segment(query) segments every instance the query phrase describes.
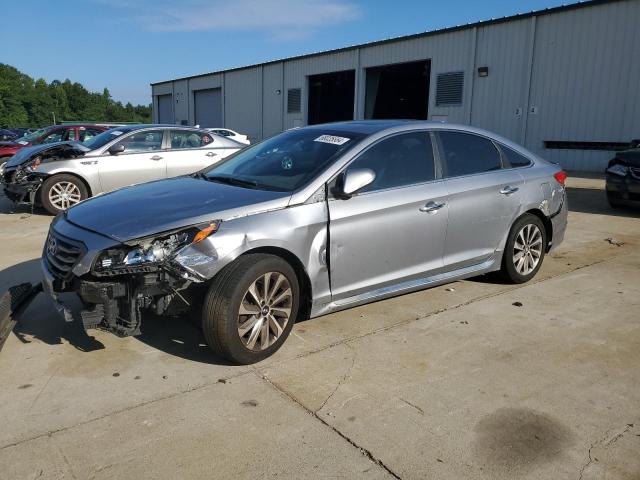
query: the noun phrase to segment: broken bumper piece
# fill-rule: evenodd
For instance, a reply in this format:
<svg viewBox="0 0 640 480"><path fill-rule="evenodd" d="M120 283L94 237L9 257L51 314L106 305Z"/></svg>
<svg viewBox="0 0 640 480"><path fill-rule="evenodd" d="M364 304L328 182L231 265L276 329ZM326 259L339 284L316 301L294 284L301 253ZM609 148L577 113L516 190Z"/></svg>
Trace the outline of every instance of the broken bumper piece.
<svg viewBox="0 0 640 480"><path fill-rule="evenodd" d="M46 262L42 262L44 290L51 298L57 311L66 321L70 322L77 318L81 320L85 329L99 329L108 331L122 337L141 334L142 310L149 310L158 315L183 313L189 306L188 300L179 291L187 288L191 282L161 270L151 273L144 273L133 275L121 275L104 279L80 278L76 277L64 282L56 278L48 269ZM67 306L60 298L60 293L72 293L78 296L83 307L78 311Z"/></svg>

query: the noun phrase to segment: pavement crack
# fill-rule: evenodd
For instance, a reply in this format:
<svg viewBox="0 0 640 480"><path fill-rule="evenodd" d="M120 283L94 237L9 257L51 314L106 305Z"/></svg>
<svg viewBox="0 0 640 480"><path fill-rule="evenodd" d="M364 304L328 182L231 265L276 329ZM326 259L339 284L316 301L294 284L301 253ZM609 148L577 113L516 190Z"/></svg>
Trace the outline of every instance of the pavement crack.
<svg viewBox="0 0 640 480"><path fill-rule="evenodd" d="M357 354L356 350L347 343L343 344L352 351L352 361L349 367L345 373L339 381L336 386L326 399L323 402L317 410L316 408L316 413L320 411L325 407L328 402L335 394L344 382L345 382L350 378L352 370L355 364L356 360Z"/></svg>
<svg viewBox="0 0 640 480"><path fill-rule="evenodd" d="M254 371L258 376L279 393L303 409L306 413L312 416L322 424L331 430L355 448L362 454L392 477L399 480L403 479L381 460L373 455L371 451L359 445L352 439L322 418L317 412L308 408L292 395L285 390L281 388L274 382L265 375L256 370Z"/></svg>
<svg viewBox="0 0 640 480"><path fill-rule="evenodd" d="M142 407L166 400L178 397L182 395L201 390L209 387L218 384L217 380L192 387L176 392L146 401L117 410L100 415L74 424L51 430L0 446L0 451L26 443L44 437L50 437L58 433L95 422L111 416L116 415ZM231 379L239 378L245 375L252 373L253 370L246 370L238 374L226 377L227 381Z"/></svg>
<svg viewBox="0 0 640 480"><path fill-rule="evenodd" d="M412 403L400 397L398 397L401 401L419 412L420 414L424 416L425 414L423 409Z"/></svg>
<svg viewBox="0 0 640 480"><path fill-rule="evenodd" d="M581 468L579 474L578 480L582 480L585 472L593 462L597 460L592 453L595 448L602 446L609 446L616 442L621 438L632 428L634 424L629 423L621 430L611 437L610 430L602 437L596 441L590 444L588 451L588 457L587 461Z"/></svg>

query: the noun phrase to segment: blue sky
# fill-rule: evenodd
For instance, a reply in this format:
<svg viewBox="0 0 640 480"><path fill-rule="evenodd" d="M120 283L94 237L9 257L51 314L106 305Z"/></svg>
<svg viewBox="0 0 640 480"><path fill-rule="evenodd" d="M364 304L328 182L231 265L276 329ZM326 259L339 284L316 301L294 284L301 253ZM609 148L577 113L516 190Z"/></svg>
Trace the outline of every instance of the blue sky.
<svg viewBox="0 0 640 480"><path fill-rule="evenodd" d="M97 91L107 86L114 98L123 102L150 103L150 83L157 81L339 47L551 7L572 2L559 0L386 0L63 0L3 0L1 11L4 19L0 33L0 62L10 64L33 77L51 80L69 78Z"/></svg>

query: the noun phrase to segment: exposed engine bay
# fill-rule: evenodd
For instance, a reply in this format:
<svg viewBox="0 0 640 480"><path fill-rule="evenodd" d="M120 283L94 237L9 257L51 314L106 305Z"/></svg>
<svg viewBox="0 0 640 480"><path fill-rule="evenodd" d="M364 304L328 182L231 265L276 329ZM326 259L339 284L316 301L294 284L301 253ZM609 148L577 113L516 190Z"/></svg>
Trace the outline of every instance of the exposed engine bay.
<svg viewBox="0 0 640 480"><path fill-rule="evenodd" d="M174 232L169 232L156 238L143 239L118 245L101 251L94 261L88 274L77 276L72 274L71 268L83 254L83 246L52 231L47 239L43 259L45 270L53 276L48 283L46 276L44 284L57 301L58 293L75 292L81 300L84 308L79 313L85 329L97 328L109 331L119 336L140 335L142 311L146 310L157 315L183 315L192 305L193 286L204 280L188 268L188 260L184 265L176 261L178 254L204 240L219 227L217 221ZM63 311L65 317L69 322L75 318L72 311ZM183 261L190 256L179 257Z"/></svg>

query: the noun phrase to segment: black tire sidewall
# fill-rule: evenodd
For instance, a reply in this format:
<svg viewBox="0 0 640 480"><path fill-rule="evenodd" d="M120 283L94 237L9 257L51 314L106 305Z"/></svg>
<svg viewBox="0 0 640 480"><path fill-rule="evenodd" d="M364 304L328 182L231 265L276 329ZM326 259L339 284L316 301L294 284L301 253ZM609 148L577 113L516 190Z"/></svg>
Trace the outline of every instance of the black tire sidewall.
<svg viewBox="0 0 640 480"><path fill-rule="evenodd" d="M543 223L536 215L530 214L524 214L515 221L511 229L507 240L503 257L503 263L502 270L507 279L514 283L525 283L532 279L537 273L541 267L545 256L547 243L547 234ZM540 259L534 270L527 275L521 275L516 269L513 260L515 239L517 235L523 227L530 224L534 224L539 228L542 236L542 243L543 247Z"/></svg>
<svg viewBox="0 0 640 480"><path fill-rule="evenodd" d="M236 281L224 285L222 294L230 300L223 309L218 310L213 320L214 326L218 331L218 337L226 340L220 346L223 351L219 352L235 363L250 364L258 362L270 356L278 350L287 339L297 318L300 302L300 290L297 276L293 268L283 259L274 255L260 255L260 258L247 268ZM262 275L269 272L277 272L283 274L289 282L293 296L291 314L289 321L277 341L266 349L261 351L253 351L246 348L242 343L237 331L238 314L241 302L250 285ZM203 315L212 314L206 307L203 311ZM211 287L207 295L216 295ZM247 258L240 257L239 261L246 262ZM204 329L207 323L203 321ZM237 266L243 268L242 264Z"/></svg>
<svg viewBox="0 0 640 480"><path fill-rule="evenodd" d="M49 213L56 216L61 210L57 209L49 200L49 192L52 186L59 182L64 181L75 184L79 190L81 195L80 202L88 197L88 191L83 181L73 175L65 174L57 174L46 179L40 187L40 202L43 208Z"/></svg>

